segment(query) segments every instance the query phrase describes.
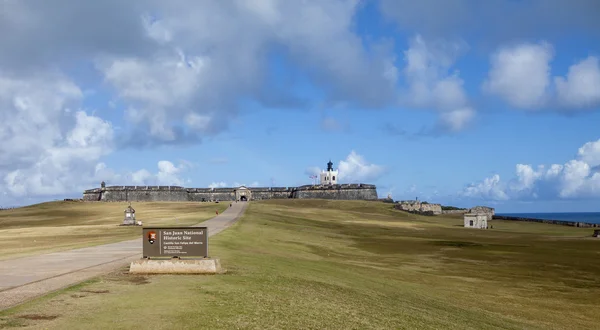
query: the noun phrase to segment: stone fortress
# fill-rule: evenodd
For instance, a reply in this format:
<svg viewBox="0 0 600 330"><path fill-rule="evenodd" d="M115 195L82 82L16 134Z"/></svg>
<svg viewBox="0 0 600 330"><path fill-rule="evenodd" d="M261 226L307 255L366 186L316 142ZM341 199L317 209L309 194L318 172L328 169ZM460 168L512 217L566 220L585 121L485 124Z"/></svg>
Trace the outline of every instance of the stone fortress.
<svg viewBox="0 0 600 330"><path fill-rule="evenodd" d="M368 184L338 184L338 171L333 169L333 164L330 160L326 169L321 172L319 184L307 185L296 187L247 187L243 186L234 188L186 188L178 186L107 186L102 182L101 187L83 191L83 201L96 201L115 202L128 201L132 202L143 201L195 201L200 202L217 201L242 201L291 198L300 199L364 200L378 200L376 185Z"/></svg>

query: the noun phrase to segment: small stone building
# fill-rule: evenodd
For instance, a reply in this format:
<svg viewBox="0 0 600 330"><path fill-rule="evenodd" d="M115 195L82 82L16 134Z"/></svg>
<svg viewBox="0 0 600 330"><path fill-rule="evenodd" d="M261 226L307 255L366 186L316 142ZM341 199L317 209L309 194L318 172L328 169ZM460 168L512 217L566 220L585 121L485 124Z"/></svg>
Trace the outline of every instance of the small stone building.
<svg viewBox="0 0 600 330"><path fill-rule="evenodd" d="M464 216L464 227L468 228L487 229L488 225L488 215L484 214L466 213Z"/></svg>
<svg viewBox="0 0 600 330"><path fill-rule="evenodd" d="M476 206L472 208L466 213L477 214L485 214L488 221L492 220L494 215L495 215L495 209L493 208L488 207L484 206Z"/></svg>

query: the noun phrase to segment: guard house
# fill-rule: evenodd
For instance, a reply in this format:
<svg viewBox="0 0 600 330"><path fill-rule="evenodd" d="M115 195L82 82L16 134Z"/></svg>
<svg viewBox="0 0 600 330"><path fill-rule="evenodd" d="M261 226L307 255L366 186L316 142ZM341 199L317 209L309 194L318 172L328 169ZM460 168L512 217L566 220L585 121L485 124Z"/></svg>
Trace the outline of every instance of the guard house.
<svg viewBox="0 0 600 330"><path fill-rule="evenodd" d="M333 168L333 164L330 160L327 164L327 171L323 170L320 174L320 184L325 185L333 185L338 183L338 170L334 170Z"/></svg>
<svg viewBox="0 0 600 330"><path fill-rule="evenodd" d="M132 208L130 204L125 210L124 212L124 216L123 225L136 225L135 214L135 209Z"/></svg>
<svg viewBox="0 0 600 330"><path fill-rule="evenodd" d="M488 225L488 218L486 214L485 214L466 213L468 214L464 214L464 227L468 228L487 229Z"/></svg>
<svg viewBox="0 0 600 330"><path fill-rule="evenodd" d="M599 238L600 240L600 229L595 229L594 232L593 237Z"/></svg>

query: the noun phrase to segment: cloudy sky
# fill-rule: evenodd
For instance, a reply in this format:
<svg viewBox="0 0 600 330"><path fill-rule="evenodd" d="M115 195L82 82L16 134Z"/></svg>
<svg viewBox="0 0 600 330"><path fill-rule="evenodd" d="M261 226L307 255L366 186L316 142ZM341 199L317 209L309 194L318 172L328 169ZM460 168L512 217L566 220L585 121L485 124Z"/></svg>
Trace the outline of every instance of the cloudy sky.
<svg viewBox="0 0 600 330"><path fill-rule="evenodd" d="M270 0L160 1L0 0L0 206L17 206L46 200L80 197L83 190L99 186L103 179L108 185L255 186L292 186L311 183L309 175L332 159L342 181L376 183L381 197L391 193L394 199L421 199L459 206L492 205L500 212L600 210L600 7L598 0L419 0L356 0L304 1Z"/></svg>

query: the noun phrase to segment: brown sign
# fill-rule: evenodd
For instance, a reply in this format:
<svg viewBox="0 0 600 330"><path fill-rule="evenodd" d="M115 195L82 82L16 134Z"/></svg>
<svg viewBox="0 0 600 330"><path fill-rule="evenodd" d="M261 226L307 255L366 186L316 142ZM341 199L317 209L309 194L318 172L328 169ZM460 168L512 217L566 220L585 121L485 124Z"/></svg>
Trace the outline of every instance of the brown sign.
<svg viewBox="0 0 600 330"><path fill-rule="evenodd" d="M143 228L143 256L148 258L155 257L208 257L208 236L207 227L163 227L161 228Z"/></svg>

